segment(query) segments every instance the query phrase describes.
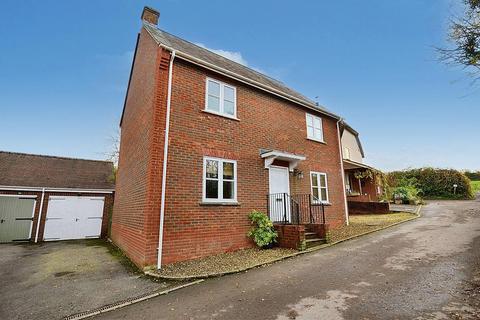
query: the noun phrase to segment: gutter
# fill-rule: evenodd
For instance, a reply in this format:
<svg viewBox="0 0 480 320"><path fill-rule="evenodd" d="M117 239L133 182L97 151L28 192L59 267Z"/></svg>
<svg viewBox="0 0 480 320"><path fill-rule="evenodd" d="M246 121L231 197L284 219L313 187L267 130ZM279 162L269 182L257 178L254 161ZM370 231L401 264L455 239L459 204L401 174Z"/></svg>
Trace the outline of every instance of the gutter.
<svg viewBox="0 0 480 320"><path fill-rule="evenodd" d="M76 193L96 193L109 194L114 193L114 189L97 189L63 188L59 188L39 187L35 187L15 186L0 186L0 190L7 191L20 191L29 192L27 191L36 192L53 192Z"/></svg>
<svg viewBox="0 0 480 320"><path fill-rule="evenodd" d="M295 103L307 108L331 117L338 120L342 120L339 116L324 110L318 108L312 104L308 104L301 100L293 96L271 87L260 83L247 77L242 76L226 69L217 66L180 51L177 51L171 47L163 44L157 41L154 35L146 27L145 29L159 46L171 52L176 52L176 56L187 61L228 77L232 78L261 90L266 91L277 96Z"/></svg>
<svg viewBox="0 0 480 320"><path fill-rule="evenodd" d="M344 198L345 213L346 223L347 227L349 224L349 219L348 204L346 195L345 176L343 156L343 150L340 135L340 122L343 122L343 119L339 119L337 122L337 134L339 149L340 161L341 171L342 185L343 191L342 191Z"/></svg>
<svg viewBox="0 0 480 320"><path fill-rule="evenodd" d="M157 268L161 269L162 256L163 248L163 232L164 224L165 206L166 182L167 170L168 158L169 136L170 124L171 102L172 82L173 64L176 54L175 50L171 50L171 56L169 66L168 76L167 95L166 125L165 133L164 150L163 158L162 177L161 205L160 210L159 240L158 246Z"/></svg>

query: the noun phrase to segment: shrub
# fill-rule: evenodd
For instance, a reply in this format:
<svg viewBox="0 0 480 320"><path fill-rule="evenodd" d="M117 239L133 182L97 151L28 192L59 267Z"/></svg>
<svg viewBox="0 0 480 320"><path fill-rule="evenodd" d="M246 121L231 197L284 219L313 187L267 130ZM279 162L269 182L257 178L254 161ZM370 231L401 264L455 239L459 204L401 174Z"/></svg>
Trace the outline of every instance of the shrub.
<svg viewBox="0 0 480 320"><path fill-rule="evenodd" d="M278 235L274 229L273 224L270 220L267 215L261 212L254 210L249 214L249 218L254 226L248 233L248 236L253 239L254 242L260 247L266 247L276 242Z"/></svg>
<svg viewBox="0 0 480 320"><path fill-rule="evenodd" d="M468 171L468 170L463 173L471 180L474 181L480 181L480 171Z"/></svg>
<svg viewBox="0 0 480 320"><path fill-rule="evenodd" d="M450 169L421 168L419 169L413 169L402 171L397 171L389 173L388 178L390 185L394 187L413 185L422 192L418 193L426 198L466 199L472 199L473 195L469 179L462 173L456 170ZM454 184L458 185L454 194Z"/></svg>
<svg viewBox="0 0 480 320"><path fill-rule="evenodd" d="M420 200L419 194L421 191L414 186L401 186L393 189L393 195L394 199L400 199L404 202L414 202Z"/></svg>
<svg viewBox="0 0 480 320"><path fill-rule="evenodd" d="M399 199L406 203L415 202L421 200L420 194L422 193L422 189L418 188L418 183L416 177L412 177L400 176L395 182L396 186L392 189L392 200Z"/></svg>

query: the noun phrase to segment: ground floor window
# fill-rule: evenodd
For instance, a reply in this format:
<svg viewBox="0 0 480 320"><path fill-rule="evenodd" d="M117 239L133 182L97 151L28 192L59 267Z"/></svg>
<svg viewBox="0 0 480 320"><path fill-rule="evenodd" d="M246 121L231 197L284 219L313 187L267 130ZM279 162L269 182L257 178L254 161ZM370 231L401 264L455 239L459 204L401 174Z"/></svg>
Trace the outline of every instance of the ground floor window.
<svg viewBox="0 0 480 320"><path fill-rule="evenodd" d="M349 173L345 173L345 186L347 193L351 193L352 191L350 180L350 176Z"/></svg>
<svg viewBox="0 0 480 320"><path fill-rule="evenodd" d="M327 177L326 173L315 172L311 172L310 176L311 178L311 188L312 194L314 201L323 202L325 203L328 202L328 190Z"/></svg>
<svg viewBox="0 0 480 320"><path fill-rule="evenodd" d="M236 183L237 179L236 168L236 161L209 157L205 157L203 165L203 202L236 202Z"/></svg>

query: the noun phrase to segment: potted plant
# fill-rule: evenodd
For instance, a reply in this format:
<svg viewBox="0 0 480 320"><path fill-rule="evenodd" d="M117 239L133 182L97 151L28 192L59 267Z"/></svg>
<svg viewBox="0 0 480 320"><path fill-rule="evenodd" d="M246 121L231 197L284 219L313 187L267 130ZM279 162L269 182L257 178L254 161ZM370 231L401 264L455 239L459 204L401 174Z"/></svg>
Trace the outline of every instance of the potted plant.
<svg viewBox="0 0 480 320"><path fill-rule="evenodd" d="M249 214L249 218L252 223L253 227L248 233L248 235L259 247L263 249L272 248L275 243L278 236L276 231L274 229L273 224L269 218L265 213L254 210Z"/></svg>

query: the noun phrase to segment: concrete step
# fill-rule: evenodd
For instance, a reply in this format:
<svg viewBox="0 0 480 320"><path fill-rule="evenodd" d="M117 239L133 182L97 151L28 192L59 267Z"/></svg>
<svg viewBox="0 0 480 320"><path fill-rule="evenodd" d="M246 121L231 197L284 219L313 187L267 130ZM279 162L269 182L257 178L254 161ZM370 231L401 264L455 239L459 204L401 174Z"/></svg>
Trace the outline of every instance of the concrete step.
<svg viewBox="0 0 480 320"><path fill-rule="evenodd" d="M314 232L305 232L305 238L308 239L313 239L318 238L317 234Z"/></svg>
<svg viewBox="0 0 480 320"><path fill-rule="evenodd" d="M309 248L316 246L318 246L326 243L325 239L321 238L314 238L312 239L306 239L306 247Z"/></svg>

